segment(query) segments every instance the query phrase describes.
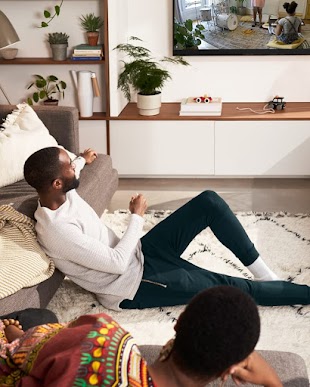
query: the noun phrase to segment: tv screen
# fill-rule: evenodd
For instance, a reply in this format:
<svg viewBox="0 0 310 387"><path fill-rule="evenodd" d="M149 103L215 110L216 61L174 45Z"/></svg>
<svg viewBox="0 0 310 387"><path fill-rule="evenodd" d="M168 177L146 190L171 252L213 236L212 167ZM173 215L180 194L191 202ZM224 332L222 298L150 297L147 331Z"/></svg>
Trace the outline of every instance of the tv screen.
<svg viewBox="0 0 310 387"><path fill-rule="evenodd" d="M310 55L310 19L308 24L304 17L306 13L306 0L296 0L297 6L294 13L292 8L283 7L285 1L276 0L173 0L173 55L180 55L303 55ZM253 6L254 1L257 6Z"/></svg>

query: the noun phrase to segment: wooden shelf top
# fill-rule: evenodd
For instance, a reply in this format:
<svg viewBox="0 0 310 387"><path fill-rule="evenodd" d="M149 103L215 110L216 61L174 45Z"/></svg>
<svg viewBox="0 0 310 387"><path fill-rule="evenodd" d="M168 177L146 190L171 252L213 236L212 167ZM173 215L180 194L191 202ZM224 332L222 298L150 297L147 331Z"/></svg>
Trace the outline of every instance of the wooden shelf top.
<svg viewBox="0 0 310 387"><path fill-rule="evenodd" d="M261 113L267 102L243 103L223 103L222 114L221 116L179 116L180 103L162 103L160 114L155 116L142 116L138 114L138 110L135 103L129 103L123 110L118 117L110 117L111 120L181 120L196 121L200 120L233 121L242 121L253 120L257 121L284 120L310 120L310 102L287 102L285 109L274 113L256 114L248 110L244 111L241 111L236 108L250 108Z"/></svg>
<svg viewBox="0 0 310 387"><path fill-rule="evenodd" d="M0 65L28 65L26 64L33 65L37 64L42 65L50 65L48 64L57 65L69 65L67 64L73 65L94 64L102 64L104 63L104 59L96 61L92 60L86 60L78 61L72 60L69 58L63 61L56 61L51 58L16 58L11 60L7 60L2 58L0 58Z"/></svg>
<svg viewBox="0 0 310 387"><path fill-rule="evenodd" d="M80 117L79 115L79 120L107 120L107 116L105 112L95 112L94 111L93 116L89 117Z"/></svg>

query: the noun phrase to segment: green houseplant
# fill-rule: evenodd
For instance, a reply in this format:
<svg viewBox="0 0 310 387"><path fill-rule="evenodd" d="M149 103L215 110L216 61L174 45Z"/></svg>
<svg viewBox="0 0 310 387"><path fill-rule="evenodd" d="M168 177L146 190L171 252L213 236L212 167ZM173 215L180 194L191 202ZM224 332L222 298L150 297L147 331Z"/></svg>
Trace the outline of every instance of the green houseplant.
<svg viewBox="0 0 310 387"><path fill-rule="evenodd" d="M42 76L37 74L33 76L37 79L27 87L28 91L31 87L35 87L37 91L32 94L32 96L27 98L27 103L32 106L34 102L36 103L43 99L43 104L49 104L58 105L58 99L53 99L53 94L58 94L59 98L62 96L64 99L64 91L67 86L65 82L60 80L54 75L50 75L45 78Z"/></svg>
<svg viewBox="0 0 310 387"><path fill-rule="evenodd" d="M118 86L123 92L126 98L130 103L131 99L131 88L137 92L137 105L139 109L139 114L144 115L155 115L159 113L161 102L161 91L167 80L171 79L170 73L162 67L161 63L165 62L184 65L188 65L190 64L181 57L175 57L173 58L165 57L157 61L151 56L151 52L147 48L129 43L117 45L114 49L124 53L130 58L129 62L123 61L123 68L118 78ZM136 37L130 37L130 40L143 41ZM154 99L154 108L152 102Z"/></svg>
<svg viewBox="0 0 310 387"><path fill-rule="evenodd" d="M54 6L54 11L53 15L49 10L45 9L43 13L46 20L41 22L41 24L39 28L43 28L48 27L50 22L57 16L58 17L60 13L61 8L64 0L61 0L60 4Z"/></svg>
<svg viewBox="0 0 310 387"><path fill-rule="evenodd" d="M89 45L94 46L98 44L99 33L99 29L103 26L103 20L99 17L101 16L95 16L93 12L88 14L80 16L80 21L82 29L86 32L88 40Z"/></svg>
<svg viewBox="0 0 310 387"><path fill-rule="evenodd" d="M52 57L53 59L58 61L62 61L67 59L67 52L68 42L69 36L65 33L59 32L55 32L53 33L49 33L48 35L48 39L47 39L50 44L50 45L52 52Z"/></svg>
<svg viewBox="0 0 310 387"><path fill-rule="evenodd" d="M178 22L175 18L174 23L174 37L173 35L174 42L174 46L178 49L197 49L200 44L202 39L204 39L202 32L205 28L202 24L198 24L194 27L192 19L188 19L184 22Z"/></svg>

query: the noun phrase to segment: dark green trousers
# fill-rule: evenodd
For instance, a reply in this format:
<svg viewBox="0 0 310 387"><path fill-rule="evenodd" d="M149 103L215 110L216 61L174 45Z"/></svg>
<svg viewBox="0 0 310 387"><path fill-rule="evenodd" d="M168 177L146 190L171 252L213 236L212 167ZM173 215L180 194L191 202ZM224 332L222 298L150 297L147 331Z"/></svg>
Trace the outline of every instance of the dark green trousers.
<svg viewBox="0 0 310 387"><path fill-rule="evenodd" d="M180 257L193 238L204 229L209 227L220 242L235 254L245 266L252 264L259 255L242 226L225 201L213 191L205 191L190 201L161 222L146 234L141 240L143 253L145 258L143 278L139 288L133 300L124 300L120 306L124 309L179 305L187 304L192 297L204 289L220 285L228 285L238 287L253 297L257 304L266 306L277 305L310 304L310 288L305 285L299 285L283 281L274 281L258 282L220 274L200 268L184 260Z"/></svg>

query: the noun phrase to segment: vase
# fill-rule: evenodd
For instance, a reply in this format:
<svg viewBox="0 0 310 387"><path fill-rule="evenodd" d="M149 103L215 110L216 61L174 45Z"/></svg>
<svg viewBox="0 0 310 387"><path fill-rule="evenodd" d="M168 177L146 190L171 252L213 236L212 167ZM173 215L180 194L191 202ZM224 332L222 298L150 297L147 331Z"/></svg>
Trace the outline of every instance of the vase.
<svg viewBox="0 0 310 387"><path fill-rule="evenodd" d="M93 114L93 98L94 96L93 91L92 78L93 72L85 70L79 71L78 72L71 70L74 82L77 92L79 111L81 117L91 117Z"/></svg>
<svg viewBox="0 0 310 387"><path fill-rule="evenodd" d="M91 46L96 46L98 44L99 32L87 32L88 44Z"/></svg>
<svg viewBox="0 0 310 387"><path fill-rule="evenodd" d="M147 116L158 115L160 111L161 103L161 94L162 93L158 92L156 94L152 95L143 95L139 93L137 95L137 106L139 110L139 114Z"/></svg>
<svg viewBox="0 0 310 387"><path fill-rule="evenodd" d="M50 45L52 52L52 56L53 60L58 61L63 61L67 59L67 50L68 44L50 44Z"/></svg>

